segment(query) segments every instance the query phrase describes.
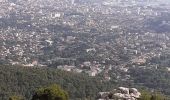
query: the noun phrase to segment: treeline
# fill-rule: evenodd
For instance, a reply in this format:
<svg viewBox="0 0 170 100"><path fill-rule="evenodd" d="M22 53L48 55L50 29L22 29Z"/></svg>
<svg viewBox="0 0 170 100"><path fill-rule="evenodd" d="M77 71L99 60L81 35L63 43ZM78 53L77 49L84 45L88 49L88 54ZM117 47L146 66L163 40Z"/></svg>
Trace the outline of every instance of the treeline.
<svg viewBox="0 0 170 100"><path fill-rule="evenodd" d="M129 73L133 79L135 84L137 85L141 85L146 87L150 89L151 90L155 91L156 90L161 92L165 94L166 95L170 95L170 74L167 70L163 69L155 69L149 68L151 69L147 68L149 69L137 68L132 68L131 70L130 68L130 73Z"/></svg>
<svg viewBox="0 0 170 100"><path fill-rule="evenodd" d="M0 100L8 100L10 96L17 95L22 96L26 100L31 100L32 97L35 93L38 88L48 86L52 84L57 84L69 94L69 99L72 100L95 100L96 97L98 92L105 91L110 91L117 87L121 86L130 87L135 87L139 89L143 88L143 86L148 87L151 91L153 88L153 91L157 90L168 95L170 94L170 75L167 71L161 70L155 70L151 69L149 70L137 68L133 69L130 69L130 74L134 81L134 82L127 83L129 82L117 82L113 79L109 81L105 81L100 77L90 77L85 74L81 74L63 71L52 68L46 67L48 68L42 67L44 68L33 68L18 66L14 66L0 65Z"/></svg>
<svg viewBox="0 0 170 100"><path fill-rule="evenodd" d="M46 87L42 87L36 90L36 92L32 95L32 99L30 100L70 100L67 92L60 87L60 86L56 84L51 84L53 85L50 85ZM155 93L157 92L152 93L145 90L142 90L141 93L140 99L139 97L137 100L169 100L166 96L160 93ZM13 95L15 96L12 96L8 99L11 100L25 100L24 97L17 95ZM109 99L109 100L114 98L114 96L111 92L110 94L108 94L107 100ZM119 100L124 100L124 99L120 97L119 99L118 97L114 99L116 100L121 99ZM95 99L98 100L100 99Z"/></svg>
<svg viewBox="0 0 170 100"><path fill-rule="evenodd" d="M46 87L42 87L36 90L36 92L32 95L32 99L30 100L69 100L69 98L68 93L59 86L57 84L53 84L51 85ZM24 97L18 95L14 95L14 96L9 97L9 100L25 100Z"/></svg>
<svg viewBox="0 0 170 100"><path fill-rule="evenodd" d="M108 90L113 89L115 85L108 82L102 82L100 78L93 78L83 74L79 74L68 72L63 71L51 68L31 68L19 66L8 66L0 65L0 100L8 100L6 99L13 95L22 95L26 100L30 100L36 89L42 87L47 86L51 84L57 84L62 87L62 88L68 92L70 99L79 100L80 98L83 99L87 98L88 99L94 100L94 99L96 95L99 91L104 91Z"/></svg>

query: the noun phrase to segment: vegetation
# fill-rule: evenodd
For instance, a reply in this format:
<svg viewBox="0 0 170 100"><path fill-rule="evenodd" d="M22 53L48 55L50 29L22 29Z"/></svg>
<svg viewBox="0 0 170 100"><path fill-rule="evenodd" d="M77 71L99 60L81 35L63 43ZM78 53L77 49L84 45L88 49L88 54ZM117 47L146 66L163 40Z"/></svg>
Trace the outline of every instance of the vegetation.
<svg viewBox="0 0 170 100"><path fill-rule="evenodd" d="M18 94L19 94L23 96L26 100L31 100L33 96L37 95L38 97L41 91L42 93L46 90L50 89L50 86L45 88L40 87L44 87L53 84L58 84L63 89L68 92L70 100L79 100L81 99L94 100L98 92L105 91L110 91L116 87L121 86L129 87L127 85L131 87L135 87L139 89L144 86L150 88L148 89L153 89L158 90L163 93L169 94L170 85L169 81L170 77L170 73L167 72L163 70L153 70L137 69L139 68L134 69L130 69L130 74L134 81L134 83L132 82L131 84L127 82L115 82L114 78L113 78L109 81L101 81L101 78L97 77L90 77L84 74L80 74L58 70L53 68L33 68L18 66L14 66L0 65L0 100L8 100L10 96L10 100L20 100L17 96L12 96ZM148 94L150 95L142 95L142 96L141 100L148 100L156 98L160 98L160 95ZM37 87L42 89L36 91ZM57 86L53 86L57 88L59 87ZM142 99L142 98L146 98L147 99ZM49 91L49 93L53 93L51 92Z"/></svg>
<svg viewBox="0 0 170 100"><path fill-rule="evenodd" d="M15 95L13 96L12 96L8 99L11 100L23 100L25 99L21 96Z"/></svg>
<svg viewBox="0 0 170 100"><path fill-rule="evenodd" d="M169 95L170 93L170 73L167 71L163 69L155 69L149 68L151 69L147 68L149 69L137 68L135 68L130 69L130 74L133 79L135 84L138 86L140 86L141 85L146 87L150 89L151 90L156 90L161 92L165 94L165 95Z"/></svg>
<svg viewBox="0 0 170 100"><path fill-rule="evenodd" d="M34 95L33 96L32 100L68 100L68 96L67 92L61 89L58 85L55 84L48 87L44 88L42 88L38 89Z"/></svg>
<svg viewBox="0 0 170 100"><path fill-rule="evenodd" d="M19 94L26 98L26 100L30 100L33 94L35 94L35 90L38 88L46 86L53 84L58 84L63 89L66 91L68 91L69 97L71 99L76 100L85 98L94 99L96 95L99 91L107 91L114 88L115 85L116 87L115 83L107 82L101 82L101 79L99 78L93 78L88 76L84 74L79 74L68 72L63 71L52 68L32 68L17 66L4 66L0 65L0 100L7 100L12 95Z"/></svg>
<svg viewBox="0 0 170 100"><path fill-rule="evenodd" d="M138 100L167 100L168 98L164 95L160 93L151 93L147 91L142 90L144 91L140 92L142 93L141 98Z"/></svg>

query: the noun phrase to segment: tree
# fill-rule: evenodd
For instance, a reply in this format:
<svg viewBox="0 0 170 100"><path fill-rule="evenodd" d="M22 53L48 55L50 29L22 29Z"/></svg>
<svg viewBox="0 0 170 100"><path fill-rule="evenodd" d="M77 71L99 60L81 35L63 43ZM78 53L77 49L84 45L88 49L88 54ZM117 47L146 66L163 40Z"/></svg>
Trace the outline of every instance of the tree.
<svg viewBox="0 0 170 100"><path fill-rule="evenodd" d="M32 100L68 100L68 96L67 92L61 89L58 85L55 84L44 88L42 88L38 89L35 93L32 98Z"/></svg>

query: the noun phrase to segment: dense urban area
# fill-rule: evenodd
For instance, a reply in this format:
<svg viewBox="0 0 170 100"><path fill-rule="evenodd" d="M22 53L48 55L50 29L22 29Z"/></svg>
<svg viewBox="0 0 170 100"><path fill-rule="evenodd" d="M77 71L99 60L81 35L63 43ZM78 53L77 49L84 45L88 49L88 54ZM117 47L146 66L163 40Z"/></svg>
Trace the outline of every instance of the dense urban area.
<svg viewBox="0 0 170 100"><path fill-rule="evenodd" d="M21 66L24 68L40 68L40 70L45 70L46 68L50 68L68 72L69 73L87 75L93 82L93 78L99 77L101 82L109 84L113 83L125 86L146 87L152 91L157 90L167 95L170 95L170 70L170 8L168 0L93 0L0 0L0 64L3 66ZM21 69L21 72L25 72L25 69ZM94 79L96 83L100 80ZM6 67L1 67L1 71ZM12 72L14 69L9 68ZM109 88L107 86L106 92Z"/></svg>

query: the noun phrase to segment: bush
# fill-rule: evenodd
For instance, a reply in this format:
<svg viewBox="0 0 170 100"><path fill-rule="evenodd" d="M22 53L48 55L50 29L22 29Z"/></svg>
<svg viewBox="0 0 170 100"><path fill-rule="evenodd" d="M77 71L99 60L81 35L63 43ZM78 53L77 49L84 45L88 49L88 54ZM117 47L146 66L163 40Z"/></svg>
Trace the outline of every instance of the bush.
<svg viewBox="0 0 170 100"><path fill-rule="evenodd" d="M167 97L160 93L151 93L147 91L143 91L141 92L142 94L139 100L167 100Z"/></svg>
<svg viewBox="0 0 170 100"><path fill-rule="evenodd" d="M61 89L58 85L54 84L55 85L52 85L48 87L38 89L33 96L32 100L68 100L68 96L67 92Z"/></svg>

